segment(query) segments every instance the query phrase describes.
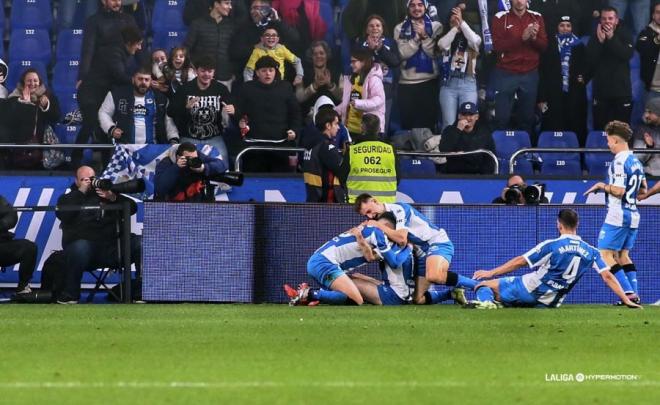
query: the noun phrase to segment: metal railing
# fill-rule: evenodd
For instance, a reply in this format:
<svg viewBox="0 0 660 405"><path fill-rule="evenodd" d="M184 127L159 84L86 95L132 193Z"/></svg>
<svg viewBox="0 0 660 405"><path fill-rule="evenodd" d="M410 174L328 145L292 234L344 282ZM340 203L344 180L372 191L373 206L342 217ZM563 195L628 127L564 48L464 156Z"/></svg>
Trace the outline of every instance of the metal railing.
<svg viewBox="0 0 660 405"><path fill-rule="evenodd" d="M610 149L600 148L523 148L513 153L509 160L509 174L514 173L515 165L515 161L520 155L530 153L606 153L604 152L611 153ZM655 154L660 153L660 149L630 149L634 153L648 153Z"/></svg>
<svg viewBox="0 0 660 405"><path fill-rule="evenodd" d="M114 149L116 146L109 144L12 144L0 143L0 149L38 149L42 150L59 149L94 149L98 150L107 149Z"/></svg>
<svg viewBox="0 0 660 405"><path fill-rule="evenodd" d="M400 156L414 156L426 158L437 157L451 157L478 154L486 154L494 161L494 174L498 174L499 170L499 162L495 154L489 150L479 149L478 150L462 152L421 152L397 151L396 154ZM279 147L257 146L252 146L241 150L236 157L235 162L235 171L241 172L242 166L242 159L245 154L252 151L295 152L304 152L306 149L298 147Z"/></svg>

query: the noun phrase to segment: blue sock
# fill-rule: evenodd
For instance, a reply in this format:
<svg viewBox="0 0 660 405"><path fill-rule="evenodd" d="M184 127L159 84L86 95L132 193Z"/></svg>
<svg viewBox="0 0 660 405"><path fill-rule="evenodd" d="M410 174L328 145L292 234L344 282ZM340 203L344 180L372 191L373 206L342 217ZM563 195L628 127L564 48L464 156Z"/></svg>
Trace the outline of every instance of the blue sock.
<svg viewBox="0 0 660 405"><path fill-rule="evenodd" d="M323 303L334 305L342 305L347 303L348 299L347 295L341 292L321 289L316 292L317 293L312 294L312 300L317 300Z"/></svg>
<svg viewBox="0 0 660 405"><path fill-rule="evenodd" d="M476 295L478 300L481 301L494 301L494 294L493 290L489 287L482 286L476 290Z"/></svg>
<svg viewBox="0 0 660 405"><path fill-rule="evenodd" d="M628 279L626 276L625 272L619 267L617 271L613 273L615 277L619 283L624 292L624 293L628 294L634 292ZM614 269L614 266L611 268Z"/></svg>
<svg viewBox="0 0 660 405"><path fill-rule="evenodd" d="M427 300L426 304L438 304L444 301L451 300L451 290L440 291L432 290L428 290L425 295Z"/></svg>
<svg viewBox="0 0 660 405"><path fill-rule="evenodd" d="M459 287L467 288L469 290L473 290L479 282L470 278L459 275L458 280L456 286Z"/></svg>
<svg viewBox="0 0 660 405"><path fill-rule="evenodd" d="M632 262L623 266L623 270L628 280L630 285L633 292L638 295L638 289L637 274L635 266Z"/></svg>

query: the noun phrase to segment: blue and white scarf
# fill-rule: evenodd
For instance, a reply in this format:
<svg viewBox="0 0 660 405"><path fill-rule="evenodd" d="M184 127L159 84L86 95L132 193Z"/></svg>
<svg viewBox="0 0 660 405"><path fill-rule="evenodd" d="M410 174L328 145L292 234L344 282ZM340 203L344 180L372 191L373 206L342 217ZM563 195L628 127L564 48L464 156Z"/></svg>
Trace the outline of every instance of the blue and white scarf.
<svg viewBox="0 0 660 405"><path fill-rule="evenodd" d="M433 59L426 54L421 46L418 50L406 63L405 67L406 69L415 68L417 73L433 73ZM400 39L411 40L414 38L415 34L412 27L412 21L408 15L404 21L401 28L400 35ZM432 20L426 12L423 17L426 35L430 38L433 36ZM427 11L428 9L428 0L422 0ZM409 7L410 1L409 0L408 5Z"/></svg>
<svg viewBox="0 0 660 405"><path fill-rule="evenodd" d="M570 66L573 46L579 45L580 41L578 37L573 34L557 34L556 36L558 44L558 48L560 57L562 84L562 91L566 93L569 91L570 73Z"/></svg>

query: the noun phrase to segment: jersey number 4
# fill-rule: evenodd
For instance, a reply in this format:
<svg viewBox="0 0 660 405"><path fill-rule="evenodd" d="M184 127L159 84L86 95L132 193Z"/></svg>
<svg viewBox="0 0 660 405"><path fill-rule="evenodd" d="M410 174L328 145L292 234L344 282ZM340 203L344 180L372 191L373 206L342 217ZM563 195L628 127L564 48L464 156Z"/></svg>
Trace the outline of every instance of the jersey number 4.
<svg viewBox="0 0 660 405"><path fill-rule="evenodd" d="M571 261L562 276L567 282L569 284L571 284L574 280L578 272L580 263L581 257L577 256L575 256Z"/></svg>

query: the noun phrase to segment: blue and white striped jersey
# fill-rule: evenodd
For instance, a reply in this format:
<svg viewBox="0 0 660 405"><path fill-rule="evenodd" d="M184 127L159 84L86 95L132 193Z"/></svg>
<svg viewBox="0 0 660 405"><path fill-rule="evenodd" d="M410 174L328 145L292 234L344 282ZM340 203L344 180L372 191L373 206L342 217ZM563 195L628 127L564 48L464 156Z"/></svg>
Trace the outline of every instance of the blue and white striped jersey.
<svg viewBox="0 0 660 405"><path fill-rule="evenodd" d="M640 218L636 203L638 191L645 177L642 164L633 154L631 151L622 151L616 155L608 171L608 184L626 189L621 199L606 195L606 201L608 210L605 223L615 226L623 227L638 228Z"/></svg>
<svg viewBox="0 0 660 405"><path fill-rule="evenodd" d="M333 238L318 249L314 254L323 256L331 262L338 265L341 269L346 271L354 269L367 263L356 239L350 232L345 232ZM404 260L410 256L410 248L401 249L392 243L381 230L375 227L365 226L362 230L362 235L366 241L374 250L377 257L385 261L389 265L394 268L399 267Z"/></svg>
<svg viewBox="0 0 660 405"><path fill-rule="evenodd" d="M609 269L602 259L598 250L584 241L578 235L563 235L558 238L544 241L523 255L531 268L538 267L536 271L522 276L522 281L528 292L536 297L537 301L550 307L559 307L567 294L571 290L587 269L592 268L599 273Z"/></svg>
<svg viewBox="0 0 660 405"><path fill-rule="evenodd" d="M397 221L396 225L396 229L406 229L408 232L408 238L409 242L414 244L426 251L431 244L440 243L445 243L450 241L445 230L434 225L422 214L410 205L405 203L385 203L385 210L392 212L395 216Z"/></svg>
<svg viewBox="0 0 660 405"><path fill-rule="evenodd" d="M412 254L398 267L393 267L384 262L381 268L381 280L387 285L404 301L411 301L415 286L415 280L416 276L414 270L414 264L415 260ZM420 252L419 254L424 254Z"/></svg>

